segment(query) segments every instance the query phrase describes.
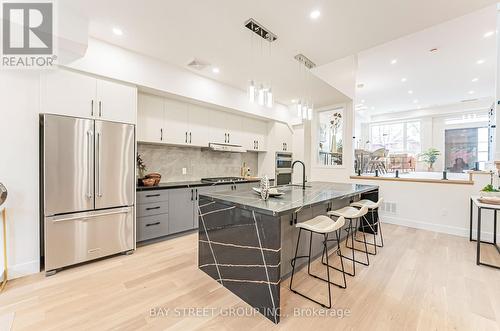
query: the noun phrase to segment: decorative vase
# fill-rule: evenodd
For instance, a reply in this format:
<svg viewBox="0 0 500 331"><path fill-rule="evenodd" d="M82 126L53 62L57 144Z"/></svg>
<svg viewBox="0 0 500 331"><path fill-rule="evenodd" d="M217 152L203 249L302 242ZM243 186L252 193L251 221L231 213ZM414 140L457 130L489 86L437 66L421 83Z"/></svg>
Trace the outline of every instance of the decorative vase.
<svg viewBox="0 0 500 331"><path fill-rule="evenodd" d="M336 138L336 134L335 130L332 134L331 142L331 146L330 151L332 153L337 153L337 143Z"/></svg>

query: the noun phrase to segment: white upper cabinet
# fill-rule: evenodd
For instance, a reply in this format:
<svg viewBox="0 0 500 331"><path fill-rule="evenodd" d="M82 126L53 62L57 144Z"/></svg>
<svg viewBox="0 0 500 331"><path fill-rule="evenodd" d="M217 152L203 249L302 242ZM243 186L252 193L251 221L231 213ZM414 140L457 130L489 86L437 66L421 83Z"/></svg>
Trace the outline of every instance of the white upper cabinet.
<svg viewBox="0 0 500 331"><path fill-rule="evenodd" d="M195 105L189 105L189 140L190 144L194 146L207 147L209 142L210 131L209 126L212 121L212 116L215 111Z"/></svg>
<svg viewBox="0 0 500 331"><path fill-rule="evenodd" d="M129 123L136 123L137 103L137 90L135 87L129 86L106 80L97 79L97 114L100 119Z"/></svg>
<svg viewBox="0 0 500 331"><path fill-rule="evenodd" d="M270 150L267 143L268 129L268 122L245 117L234 114L184 102L146 94L139 94L138 100L137 123L137 131L138 141L145 142L198 147L207 147L211 143L240 145L250 151L263 152ZM289 135L291 145L291 134L287 126L283 125L282 130ZM275 150L282 150L285 145L281 144L283 147ZM277 136L282 141L284 133L281 137Z"/></svg>
<svg viewBox="0 0 500 331"><path fill-rule="evenodd" d="M213 143L228 144L228 134L226 126L226 112L218 111L213 111L209 124L210 128L209 142Z"/></svg>
<svg viewBox="0 0 500 331"><path fill-rule="evenodd" d="M274 126L274 134L275 140L274 144L277 151L286 151L291 152L293 151L292 146L293 139L292 132L288 126L287 124L276 122Z"/></svg>
<svg viewBox="0 0 500 331"><path fill-rule="evenodd" d="M243 121L243 132L244 138L243 147L250 151L267 151L267 122L249 118L245 118Z"/></svg>
<svg viewBox="0 0 500 331"><path fill-rule="evenodd" d="M137 89L134 87L66 70L59 69L52 71L47 71L41 75L41 112L78 117L99 119L136 124L137 93Z"/></svg>
<svg viewBox="0 0 500 331"><path fill-rule="evenodd" d="M138 94L137 139L138 141L145 142L160 143L164 141L164 127L163 129L164 121L164 98L145 94Z"/></svg>
<svg viewBox="0 0 500 331"><path fill-rule="evenodd" d="M166 143L176 144L181 145L185 145L189 144L190 139L189 130L189 113L188 104L183 102L178 101L169 99L165 99L165 110L164 133L164 139Z"/></svg>
<svg viewBox="0 0 500 331"><path fill-rule="evenodd" d="M46 113L63 115L88 118L93 118L97 109L96 88L96 80L92 77L65 70L48 70L41 75L41 91L40 95L41 103L41 112Z"/></svg>
<svg viewBox="0 0 500 331"><path fill-rule="evenodd" d="M228 113L225 116L225 126L227 134L227 143L233 145L242 145L244 142L244 138L242 124L242 117Z"/></svg>

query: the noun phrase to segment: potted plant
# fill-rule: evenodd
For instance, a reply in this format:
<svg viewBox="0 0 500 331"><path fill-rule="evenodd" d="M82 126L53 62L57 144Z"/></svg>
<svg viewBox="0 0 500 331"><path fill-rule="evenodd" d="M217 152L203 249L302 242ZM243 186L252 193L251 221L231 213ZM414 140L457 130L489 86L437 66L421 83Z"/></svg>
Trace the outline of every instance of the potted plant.
<svg viewBox="0 0 500 331"><path fill-rule="evenodd" d="M429 149L422 153L420 155L421 160L428 164L428 171L430 172L434 171L433 165L434 165L437 160L437 158L440 154L439 150L435 148L429 148Z"/></svg>
<svg viewBox="0 0 500 331"><path fill-rule="evenodd" d="M143 160L142 161L142 156L139 154L137 154L137 163L138 177L139 179L143 179L145 177L145 173L147 169L147 168Z"/></svg>
<svg viewBox="0 0 500 331"><path fill-rule="evenodd" d="M487 184L480 192L480 196L483 197L500 197L500 190L496 188L491 184Z"/></svg>
<svg viewBox="0 0 500 331"><path fill-rule="evenodd" d="M330 152L333 153L337 153L338 151L337 141L336 138L338 131L342 124L342 114L338 112L336 112L331 116L330 121L331 137Z"/></svg>

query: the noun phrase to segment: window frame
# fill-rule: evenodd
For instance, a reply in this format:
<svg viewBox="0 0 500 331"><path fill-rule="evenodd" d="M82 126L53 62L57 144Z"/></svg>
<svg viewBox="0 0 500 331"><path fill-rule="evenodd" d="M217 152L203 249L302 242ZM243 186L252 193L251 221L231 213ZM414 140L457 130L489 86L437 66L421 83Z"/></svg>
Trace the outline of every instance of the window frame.
<svg viewBox="0 0 500 331"><path fill-rule="evenodd" d="M408 149L408 123L419 123L419 136L420 150L414 155L416 156L422 152L422 119L409 119L407 120L384 121L372 123L369 124L369 138L371 149L374 149L371 145L373 140L372 128L376 126L384 126L398 124L402 124L403 128L402 129L402 136L403 140L402 143L404 150L402 151L397 150L393 153L404 153L413 154Z"/></svg>

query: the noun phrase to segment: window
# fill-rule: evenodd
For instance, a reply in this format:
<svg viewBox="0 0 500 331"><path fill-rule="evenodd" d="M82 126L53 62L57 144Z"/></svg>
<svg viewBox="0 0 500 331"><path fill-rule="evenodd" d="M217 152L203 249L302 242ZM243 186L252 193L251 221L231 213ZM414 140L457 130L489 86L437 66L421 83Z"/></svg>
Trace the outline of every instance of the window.
<svg viewBox="0 0 500 331"><path fill-rule="evenodd" d="M420 121L411 121L407 122L387 123L370 125L370 140L371 150L374 150L382 148L388 149L392 153L407 153L416 155L421 152L421 136L420 131L421 128Z"/></svg>
<svg viewBox="0 0 500 331"><path fill-rule="evenodd" d="M340 109L336 109L318 112L318 163L321 165L342 165L343 159L343 129L344 111L341 107Z"/></svg>

